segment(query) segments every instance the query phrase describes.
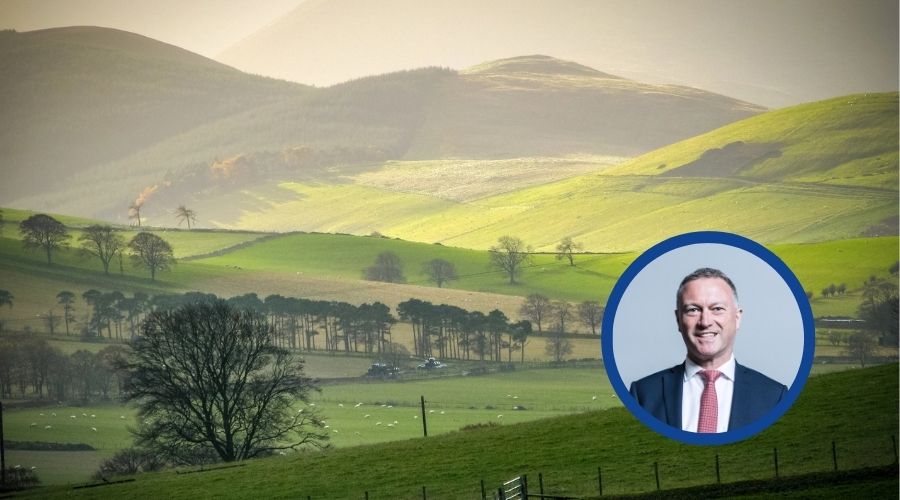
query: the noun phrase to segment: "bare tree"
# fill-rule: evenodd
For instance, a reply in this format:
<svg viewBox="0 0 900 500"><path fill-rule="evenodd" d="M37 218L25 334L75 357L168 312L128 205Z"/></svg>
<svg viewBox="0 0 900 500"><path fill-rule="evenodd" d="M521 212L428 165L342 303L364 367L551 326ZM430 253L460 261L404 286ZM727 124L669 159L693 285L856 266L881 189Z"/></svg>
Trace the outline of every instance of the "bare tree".
<svg viewBox="0 0 900 500"><path fill-rule="evenodd" d="M12 309L14 297L12 293L6 290L0 290L0 307L4 306L8 306Z"/></svg>
<svg viewBox="0 0 900 500"><path fill-rule="evenodd" d="M436 283L439 288L442 288L442 286L445 282L458 279L456 269L454 264L443 259L433 259L424 264L424 269L430 280Z"/></svg>
<svg viewBox="0 0 900 500"><path fill-rule="evenodd" d="M564 301L554 301L551 305L551 312L556 323L555 326L555 330L561 334L566 333L566 324L572 317L571 307L569 303Z"/></svg>
<svg viewBox="0 0 900 500"><path fill-rule="evenodd" d="M64 309L63 317L66 331L66 335L70 335L70 323L74 322L73 306L75 299L75 294L70 291L64 290L59 292L56 296L58 303L62 305Z"/></svg>
<svg viewBox="0 0 900 500"><path fill-rule="evenodd" d="M498 241L498 245L491 247L489 251L491 266L505 273L509 278L509 284L516 284L515 278L521 273L523 267L531 261L531 247L526 245L522 240L516 237L508 236L502 236Z"/></svg>
<svg viewBox="0 0 900 500"><path fill-rule="evenodd" d="M549 298L543 295L535 293L527 296L519 310L520 315L535 324L539 333L543 331L542 326L543 321L550 312L550 302Z"/></svg>
<svg viewBox="0 0 900 500"><path fill-rule="evenodd" d="M175 212L176 217L179 219L179 227L183 221L187 223L187 229L190 230L191 228L191 223L195 221L196 216L196 212L192 209L188 209L185 205L180 205Z"/></svg>
<svg viewBox="0 0 900 500"><path fill-rule="evenodd" d="M859 361L863 369L866 365L866 362L871 358L875 351L877 346L877 340L875 334L865 331L861 331L852 335L847 339L848 343L846 350L848 355Z"/></svg>
<svg viewBox="0 0 900 500"><path fill-rule="evenodd" d="M573 345L571 341L560 333L555 333L547 338L545 348L545 353L558 363L564 360L562 359L573 352Z"/></svg>
<svg viewBox="0 0 900 500"><path fill-rule="evenodd" d="M174 310L153 312L145 319L141 335L132 343L133 355L125 367L129 371L125 387L127 400L137 403L139 421L143 422L136 432L138 446L156 451L172 462L180 463L210 460L237 461L307 445L323 447L327 436L318 417L306 408L300 414L292 409L296 401L308 402L310 392L318 389L313 381L304 374L302 360L273 345L273 328L259 312L237 309L222 300L188 304Z"/></svg>
<svg viewBox="0 0 900 500"><path fill-rule="evenodd" d="M46 314L41 315L41 318L48 330L48 332L51 336L55 334L55 330L59 323L60 317L55 314L51 308Z"/></svg>
<svg viewBox="0 0 900 500"><path fill-rule="evenodd" d="M106 225L92 225L85 229L79 239L82 243L83 252L89 255L99 258L103 266L104 274L109 274L109 267L110 263L116 255L124 251L126 245L123 237L114 229L110 226Z"/></svg>
<svg viewBox="0 0 900 500"><path fill-rule="evenodd" d="M597 301L584 301L578 305L577 313L581 322L590 328L592 335L596 335L598 326L602 320L603 312L603 308Z"/></svg>
<svg viewBox="0 0 900 500"><path fill-rule="evenodd" d="M155 276L158 271L163 271L169 269L175 262L172 249L168 242L153 233L145 232L141 232L134 236L128 245L131 251L132 258L136 265L146 267L150 272L151 280L155 280Z"/></svg>
<svg viewBox="0 0 900 500"><path fill-rule="evenodd" d="M129 219L136 221L137 227L141 227L141 215L142 203L135 201L129 205L128 210L128 215Z"/></svg>
<svg viewBox="0 0 900 500"><path fill-rule="evenodd" d="M566 236L556 248L556 260L568 259L570 266L574 266L574 254L582 250L584 246L580 243L574 242L571 237Z"/></svg>
<svg viewBox="0 0 900 500"><path fill-rule="evenodd" d="M373 281L379 281L391 283L403 283L407 280L403 277L402 264L399 257L392 252L382 252L377 256L374 264L364 270L365 279Z"/></svg>
<svg viewBox="0 0 900 500"><path fill-rule="evenodd" d="M66 228L62 223L52 217L45 214L36 214L21 222L20 225L20 231L22 235L22 241L26 248L41 248L45 250L48 264L52 264L52 251L67 246L67 241L70 237Z"/></svg>

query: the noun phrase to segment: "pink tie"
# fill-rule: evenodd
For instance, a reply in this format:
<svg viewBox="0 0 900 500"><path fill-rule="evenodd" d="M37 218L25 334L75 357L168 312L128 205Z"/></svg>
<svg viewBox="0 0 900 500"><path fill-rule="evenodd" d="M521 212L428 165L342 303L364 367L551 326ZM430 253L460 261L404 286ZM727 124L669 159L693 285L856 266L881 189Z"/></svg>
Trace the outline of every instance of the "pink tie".
<svg viewBox="0 0 900 500"><path fill-rule="evenodd" d="M705 381L705 385L701 396L698 428L697 433L717 433L718 407L717 396L715 386L715 382L722 372L715 370L701 370L699 373Z"/></svg>

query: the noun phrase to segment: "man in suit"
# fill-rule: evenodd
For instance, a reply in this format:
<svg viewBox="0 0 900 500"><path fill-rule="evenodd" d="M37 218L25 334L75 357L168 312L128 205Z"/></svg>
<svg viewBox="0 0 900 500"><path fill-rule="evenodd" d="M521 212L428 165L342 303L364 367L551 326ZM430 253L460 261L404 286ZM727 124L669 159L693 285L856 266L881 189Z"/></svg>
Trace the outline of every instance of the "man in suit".
<svg viewBox="0 0 900 500"><path fill-rule="evenodd" d="M687 355L684 363L655 373L632 383L630 393L644 409L666 424L689 432L725 432L750 424L764 415L781 401L787 391L786 386L734 361L733 347L743 311L739 308L736 288L730 278L717 269L701 268L685 277L680 284L676 297L676 321L687 350Z"/></svg>

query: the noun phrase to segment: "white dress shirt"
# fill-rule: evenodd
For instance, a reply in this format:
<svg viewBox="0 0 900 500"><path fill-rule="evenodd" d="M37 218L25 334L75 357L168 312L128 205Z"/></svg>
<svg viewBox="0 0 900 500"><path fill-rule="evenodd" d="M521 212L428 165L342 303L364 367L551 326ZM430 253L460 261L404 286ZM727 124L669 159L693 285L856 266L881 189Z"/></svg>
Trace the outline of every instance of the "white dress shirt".
<svg viewBox="0 0 900 500"><path fill-rule="evenodd" d="M685 368L682 392L682 431L697 432L699 421L700 402L705 383L703 376L699 372L703 369L688 358L685 362ZM729 425L733 395L735 370L736 363L733 354L728 361L716 369L722 373L715 382L716 393L718 406L717 423L717 433L726 432Z"/></svg>

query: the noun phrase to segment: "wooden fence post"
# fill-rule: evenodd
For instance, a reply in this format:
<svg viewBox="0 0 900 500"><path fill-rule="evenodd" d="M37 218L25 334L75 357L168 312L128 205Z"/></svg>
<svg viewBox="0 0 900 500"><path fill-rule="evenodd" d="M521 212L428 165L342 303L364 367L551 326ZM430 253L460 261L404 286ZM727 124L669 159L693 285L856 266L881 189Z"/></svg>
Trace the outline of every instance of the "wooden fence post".
<svg viewBox="0 0 900 500"><path fill-rule="evenodd" d="M539 472L538 478L539 480L539 492L542 497L544 494L544 485L543 480L542 473Z"/></svg>
<svg viewBox="0 0 900 500"><path fill-rule="evenodd" d="M895 459L894 462L896 465L898 462L898 452L896 436L892 434L891 439L892 437L893 450Z"/></svg>
<svg viewBox="0 0 900 500"><path fill-rule="evenodd" d="M481 500L487 500L486 497L486 493L484 480L482 478L480 482L481 490Z"/></svg>
<svg viewBox="0 0 900 500"><path fill-rule="evenodd" d="M776 478L779 478L779 465L778 458L777 447L774 447L773 450L774 459L775 475Z"/></svg>
<svg viewBox="0 0 900 500"><path fill-rule="evenodd" d="M421 396L421 412L422 416L423 434L424 437L427 437L427 423L426 418L425 403L424 396Z"/></svg>
<svg viewBox="0 0 900 500"><path fill-rule="evenodd" d="M717 484L721 484L720 472L720 468L719 455L720 454L716 453L715 458L715 470L716 474Z"/></svg>
<svg viewBox="0 0 900 500"><path fill-rule="evenodd" d="M654 466L655 476L657 491L661 490L660 486L659 471L658 466L658 462L654 462Z"/></svg>
<svg viewBox="0 0 900 500"><path fill-rule="evenodd" d="M598 479L599 495L601 496L603 495L602 476L602 472L601 467L598 466L597 470L598 474Z"/></svg>
<svg viewBox="0 0 900 500"><path fill-rule="evenodd" d="M838 468L836 453L836 444L834 440L832 440L832 450L833 466L835 472L836 470L837 472Z"/></svg>

